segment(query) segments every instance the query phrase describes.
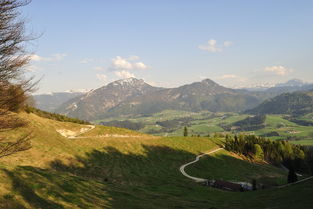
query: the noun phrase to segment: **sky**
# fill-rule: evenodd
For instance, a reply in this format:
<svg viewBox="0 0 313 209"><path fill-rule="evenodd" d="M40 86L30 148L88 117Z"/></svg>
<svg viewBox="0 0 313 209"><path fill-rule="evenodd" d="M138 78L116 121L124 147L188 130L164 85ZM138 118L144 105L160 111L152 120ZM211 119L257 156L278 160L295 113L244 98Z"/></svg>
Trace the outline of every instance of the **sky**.
<svg viewBox="0 0 313 209"><path fill-rule="evenodd" d="M131 77L141 78L152 85L167 87L173 87L209 78L224 86L231 87L240 87L265 84L267 85L284 82L295 78L302 79L308 82L313 82L313 1L309 0L266 0L258 1L238 0L234 1L216 0L97 0L90 1L82 0L33 0L30 4L22 8L22 15L27 21L27 32L32 34L39 38L27 44L27 49L32 55L31 63L27 67L27 74L36 76L40 81L38 93L57 92L69 90L90 89L95 89L115 80Z"/></svg>

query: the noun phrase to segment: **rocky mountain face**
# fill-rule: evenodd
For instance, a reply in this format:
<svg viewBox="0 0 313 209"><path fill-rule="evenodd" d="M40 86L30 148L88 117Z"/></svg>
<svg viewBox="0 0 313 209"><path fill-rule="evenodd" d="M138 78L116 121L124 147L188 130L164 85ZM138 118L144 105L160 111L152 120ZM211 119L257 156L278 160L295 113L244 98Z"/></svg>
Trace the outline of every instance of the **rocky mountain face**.
<svg viewBox="0 0 313 209"><path fill-rule="evenodd" d="M79 118L86 120L91 120L96 118L110 109L116 106L122 102L131 98L139 96L160 90L160 88L154 87L146 83L142 79L128 78L130 79L119 80L97 89L89 92L79 97L74 98L61 105L57 110L57 112L63 114Z"/></svg>

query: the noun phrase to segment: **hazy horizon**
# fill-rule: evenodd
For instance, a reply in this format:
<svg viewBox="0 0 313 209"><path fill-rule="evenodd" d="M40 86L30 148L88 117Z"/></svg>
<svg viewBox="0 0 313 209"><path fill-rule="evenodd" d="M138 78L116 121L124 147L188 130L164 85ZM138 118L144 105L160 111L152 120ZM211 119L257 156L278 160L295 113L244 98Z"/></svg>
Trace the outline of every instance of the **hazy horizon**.
<svg viewBox="0 0 313 209"><path fill-rule="evenodd" d="M54 93L86 93L93 90L100 88L107 85L111 83L120 80L124 80L129 78L121 78L123 79L119 79L112 81L111 81L108 83L106 83L94 88L91 88L69 89L61 91L56 91L44 92L36 91L32 94L35 95L42 95L46 94L48 95ZM252 85L242 86L225 86L224 87L236 89L262 89L266 89L277 86L280 84L284 84L290 81L297 80L299 80L299 79L291 79L285 82L271 83L264 83ZM195 81L188 83L183 83L178 85L166 86L156 85L153 83L146 82L144 79L140 78L135 78L138 79L142 79L146 83L152 86L158 87L169 88L176 88L185 85L191 84L195 82L200 82L204 80L208 79L212 80L213 79L208 78L204 78L197 81ZM305 83L306 84L313 84L313 83L307 82L303 80L300 79L301 82ZM216 83L222 86L224 85L221 84L213 80Z"/></svg>

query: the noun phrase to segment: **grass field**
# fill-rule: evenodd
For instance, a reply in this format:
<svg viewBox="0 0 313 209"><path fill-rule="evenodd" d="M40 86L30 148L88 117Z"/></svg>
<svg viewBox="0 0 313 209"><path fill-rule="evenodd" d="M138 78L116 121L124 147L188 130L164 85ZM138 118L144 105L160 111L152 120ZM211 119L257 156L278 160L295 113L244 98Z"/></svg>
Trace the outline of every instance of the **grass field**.
<svg viewBox="0 0 313 209"><path fill-rule="evenodd" d="M134 122L141 122L146 126L138 131L159 136L182 136L184 127L188 125L189 135L199 136L205 136L217 133L227 133L222 127L222 125L230 125L235 122L242 120L249 116L245 114L231 113L213 113L204 111L195 113L192 112L176 111L167 110L160 113L154 114L150 116L142 116L127 118L108 118L102 121L123 120L128 120ZM267 137L274 140L278 139L283 140L290 140L293 144L309 145L313 145L313 126L302 126L284 119L284 115L267 115L265 123L266 127L255 131L243 132L246 133L260 135L268 134L272 132L276 132L280 135ZM155 123L157 122L178 119L183 119L185 118L191 118L187 125L178 125L174 128L165 128ZM313 122L313 114L307 114L307 115L297 118L306 121ZM102 120L93 122L99 122Z"/></svg>
<svg viewBox="0 0 313 209"><path fill-rule="evenodd" d="M58 122L41 118L32 114L20 114L24 119L29 121L29 126L15 130L0 132L0 137L8 137L13 138L31 131L34 135L32 141L33 149L0 159L0 208L163 208L283 208L308 208L313 204L311 200L313 181L285 188L242 193L228 192L202 186L187 179L178 170L181 165L194 159L199 153L215 149L221 143L220 139L204 137L155 137L123 129L98 126L90 132L83 134L81 138L68 139L57 133L55 129L67 129L76 131L85 126L70 123ZM226 152L213 156L214 162L202 162L190 171L195 175L204 176L212 175L227 179L245 180L255 176L274 176L279 181L285 174L279 169L266 165L252 164L234 157ZM105 134L114 134L120 137L97 137ZM209 173L208 169L213 169L215 173ZM203 166L208 168L201 170Z"/></svg>
<svg viewBox="0 0 313 209"><path fill-rule="evenodd" d="M275 186L287 183L287 172L281 169L268 164L262 163L254 163L247 161L243 160L234 154L230 155L226 150L222 150L209 156L202 157L198 163L190 165L186 170L188 174L202 178L211 179L221 179L234 182L247 182L251 183L253 179L257 180L257 183L262 184L266 184L269 186Z"/></svg>

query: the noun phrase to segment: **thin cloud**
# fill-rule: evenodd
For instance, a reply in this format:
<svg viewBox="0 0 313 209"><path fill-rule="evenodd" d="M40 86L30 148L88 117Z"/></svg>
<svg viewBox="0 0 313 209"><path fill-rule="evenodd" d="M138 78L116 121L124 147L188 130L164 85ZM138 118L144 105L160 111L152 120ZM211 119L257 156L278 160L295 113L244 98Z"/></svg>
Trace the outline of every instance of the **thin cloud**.
<svg viewBox="0 0 313 209"><path fill-rule="evenodd" d="M133 68L133 67L132 63L131 63L125 59L119 56L116 57L112 59L112 64L114 69L128 69L128 70Z"/></svg>
<svg viewBox="0 0 313 209"><path fill-rule="evenodd" d="M58 54L54 54L48 57L43 57L36 54L34 54L30 56L31 61L40 62L44 61L45 62L54 62L63 60L67 55L68 54L62 53L56 53Z"/></svg>
<svg viewBox="0 0 313 209"><path fill-rule="evenodd" d="M134 55L132 55L128 57L128 60L134 61L135 60L139 60L140 58L141 57Z"/></svg>
<svg viewBox="0 0 313 209"><path fill-rule="evenodd" d="M248 79L244 77L232 74L224 74L224 75L216 77L214 78L217 80L232 80L242 82L246 82Z"/></svg>
<svg viewBox="0 0 313 209"><path fill-rule="evenodd" d="M279 65L280 66L269 66L264 68L263 71L266 72L274 74L274 75L283 76L290 74L293 70L291 69L289 69L283 66Z"/></svg>
<svg viewBox="0 0 313 209"><path fill-rule="evenodd" d="M133 64L134 69L143 69L141 70L147 69L147 66L142 62L138 62Z"/></svg>
<svg viewBox="0 0 313 209"><path fill-rule="evenodd" d="M223 45L225 46L223 47L228 47L234 44L230 41L224 41Z"/></svg>
<svg viewBox="0 0 313 209"><path fill-rule="evenodd" d="M117 77L125 79L126 78L136 77L135 76L135 75L127 71L123 70L124 71L117 71L113 73L117 76Z"/></svg>
<svg viewBox="0 0 313 209"><path fill-rule="evenodd" d="M84 58L86 59L82 59L80 62L81 64L85 64L93 62L94 60L90 58Z"/></svg>
<svg viewBox="0 0 313 209"><path fill-rule="evenodd" d="M107 80L107 76L104 74L96 74L97 79L103 82L105 82Z"/></svg>
<svg viewBox="0 0 313 209"><path fill-rule="evenodd" d="M226 48L232 45L233 43L230 41L224 41L222 45L221 43L220 46L217 41L213 39L211 39L204 45L199 45L198 47L199 49L213 53L221 52Z"/></svg>
<svg viewBox="0 0 313 209"><path fill-rule="evenodd" d="M94 70L101 71L105 69L106 68L99 66L97 66L93 68Z"/></svg>
<svg viewBox="0 0 313 209"><path fill-rule="evenodd" d="M114 71L133 70L143 70L148 69L148 66L142 62L133 62L136 60L141 59L137 56L131 56L127 58L124 58L120 56L116 56L116 57L112 59L111 68L109 68L113 70Z"/></svg>

